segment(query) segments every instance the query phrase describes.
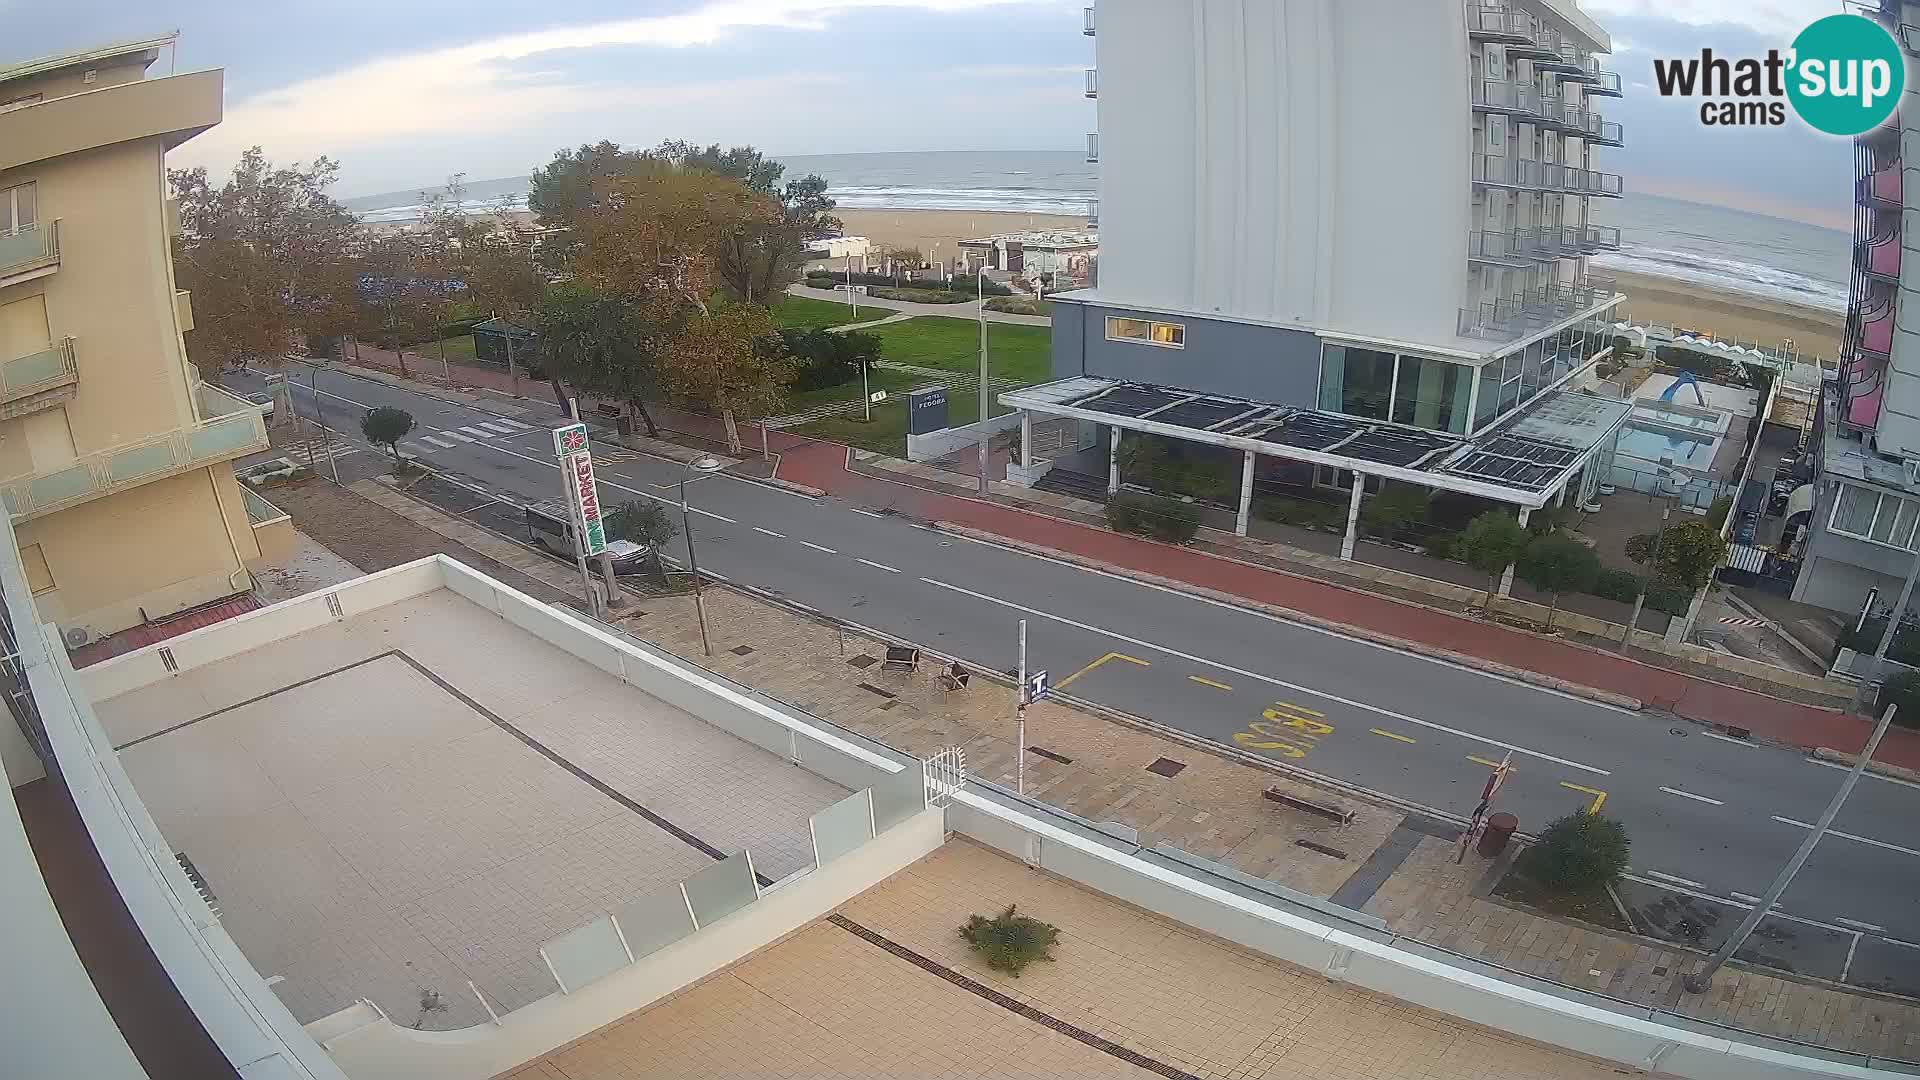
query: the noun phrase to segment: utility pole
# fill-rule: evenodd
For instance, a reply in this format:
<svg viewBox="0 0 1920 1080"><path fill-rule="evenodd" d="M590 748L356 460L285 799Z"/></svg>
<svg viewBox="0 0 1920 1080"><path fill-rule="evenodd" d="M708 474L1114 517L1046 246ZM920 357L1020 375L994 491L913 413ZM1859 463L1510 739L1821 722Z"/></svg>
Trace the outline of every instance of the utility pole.
<svg viewBox="0 0 1920 1080"><path fill-rule="evenodd" d="M851 314L856 320L858 315L857 297L853 280L852 256L850 252L845 256L846 260L847 286L851 309Z"/></svg>
<svg viewBox="0 0 1920 1080"><path fill-rule="evenodd" d="M1016 708L1017 732L1016 784L1018 793L1024 795L1025 715L1028 691L1027 678L1027 620L1021 619L1019 624L1018 669L1019 683Z"/></svg>
<svg viewBox="0 0 1920 1080"><path fill-rule="evenodd" d="M513 343L512 324L504 319L500 319L504 329L504 336L506 344L506 359L510 377L510 386L515 397L520 396L518 375L513 356Z"/></svg>
<svg viewBox="0 0 1920 1080"><path fill-rule="evenodd" d="M1704 993L1711 988L1715 973L1744 943L1762 919L1777 903L1829 828L1872 757L1895 715L1896 706L1887 705L1867 742L1820 818L1760 901L1756 903L1729 938L1700 968L1683 979L1684 990L1694 994ZM1910 574L1908 582L1910 587L1914 577Z"/></svg>
<svg viewBox="0 0 1920 1080"><path fill-rule="evenodd" d="M318 362L310 365L310 389L314 402L316 413L316 421L320 429L321 437L324 441L333 481L338 486L340 482L337 463L331 441L330 433L325 424L322 399L317 389Z"/></svg>
<svg viewBox="0 0 1920 1080"><path fill-rule="evenodd" d="M871 410L872 401L869 389L868 375L870 364L864 357L861 362L864 410L864 422L872 422Z"/></svg>
<svg viewBox="0 0 1920 1080"><path fill-rule="evenodd" d="M1883 671L1886 656L1904 616L1916 583L1916 577L1920 577L1920 552L1916 552L1898 598L1889 616L1888 623L1881 636L1868 673L1856 682L1850 712L1859 713L1866 688L1879 680Z"/></svg>
<svg viewBox="0 0 1920 1080"><path fill-rule="evenodd" d="M977 271L978 310L980 337L979 416L980 428L978 446L978 491L984 497L989 494L990 437L986 427L989 416L988 385L988 332L984 304L984 273L985 267L984 262Z"/></svg>
<svg viewBox="0 0 1920 1080"><path fill-rule="evenodd" d="M688 568L693 580L695 602L703 649L706 656L711 657L712 652L705 610L701 581L698 569L687 494L687 480L694 471L705 473L718 470L722 465L716 458L702 457L687 463L679 482L680 506L683 518L683 531L687 539Z"/></svg>
<svg viewBox="0 0 1920 1080"><path fill-rule="evenodd" d="M1620 650L1624 652L1628 648L1632 634L1636 629L1645 604L1646 594L1650 586L1652 574L1658 565L1660 554L1671 511L1671 505L1663 505L1661 523L1646 568L1643 572L1640 587L1637 591L1629 622L1620 642Z"/></svg>

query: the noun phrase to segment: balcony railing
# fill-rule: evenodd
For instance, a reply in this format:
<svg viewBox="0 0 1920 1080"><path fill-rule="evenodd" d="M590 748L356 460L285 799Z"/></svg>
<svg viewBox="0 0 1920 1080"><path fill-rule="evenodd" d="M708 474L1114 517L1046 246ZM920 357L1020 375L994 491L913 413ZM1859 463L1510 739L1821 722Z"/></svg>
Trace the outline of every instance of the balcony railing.
<svg viewBox="0 0 1920 1080"><path fill-rule="evenodd" d="M1470 262L1479 262L1512 267L1527 267L1531 261L1519 252L1514 232L1475 231L1468 234L1468 258Z"/></svg>
<svg viewBox="0 0 1920 1080"><path fill-rule="evenodd" d="M240 487L250 524L254 528L289 519L289 514L263 498L248 485L242 483Z"/></svg>
<svg viewBox="0 0 1920 1080"><path fill-rule="evenodd" d="M1581 228L1580 244L1589 253L1618 250L1621 244L1621 233L1617 227L1597 225L1588 225ZM1611 286L1611 278L1607 283Z"/></svg>
<svg viewBox="0 0 1920 1080"><path fill-rule="evenodd" d="M1618 174L1567 167L1566 172L1566 192L1594 197L1618 198L1624 195L1624 178Z"/></svg>
<svg viewBox="0 0 1920 1080"><path fill-rule="evenodd" d="M1597 288L1589 284L1575 285L1543 285L1514 296L1483 303L1475 308L1458 309L1457 331L1460 336L1503 340L1517 338L1564 319L1590 311L1614 299L1615 294L1610 287Z"/></svg>
<svg viewBox="0 0 1920 1080"><path fill-rule="evenodd" d="M1538 23L1528 14L1511 10L1497 0L1467 0L1466 15L1470 39L1507 44L1530 44L1536 41L1540 30Z"/></svg>
<svg viewBox="0 0 1920 1080"><path fill-rule="evenodd" d="M265 449L269 444L259 407L216 387L204 384L199 387L199 398L204 420L128 444L88 454L52 470L0 481L0 501L16 522L43 515L121 490Z"/></svg>
<svg viewBox="0 0 1920 1080"><path fill-rule="evenodd" d="M1585 61L1586 69L1586 89L1589 96L1601 96L1622 97L1622 82L1619 73L1601 68L1598 57L1588 56Z"/></svg>
<svg viewBox="0 0 1920 1080"><path fill-rule="evenodd" d="M1097 69L1089 68L1085 72L1085 97L1092 99L1097 98L1098 94L1097 79Z"/></svg>
<svg viewBox="0 0 1920 1080"><path fill-rule="evenodd" d="M1099 152L1099 133L1087 133L1086 159L1087 163L1098 163L1100 159Z"/></svg>
<svg viewBox="0 0 1920 1080"><path fill-rule="evenodd" d="M51 268L57 268L60 260L59 221L55 220L7 234L0 234L0 286L12 283L9 279Z"/></svg>
<svg viewBox="0 0 1920 1080"><path fill-rule="evenodd" d="M22 415L35 409L15 406L25 399L75 385L78 377L74 354L73 338L68 337L44 350L0 363L0 418ZM46 400L41 406L54 403Z"/></svg>
<svg viewBox="0 0 1920 1080"><path fill-rule="evenodd" d="M1537 226L1514 230L1515 248L1525 257L1541 261L1584 255L1579 227L1573 226Z"/></svg>
<svg viewBox="0 0 1920 1080"><path fill-rule="evenodd" d="M1536 58L1534 62L1534 68L1558 74L1571 81L1584 81L1587 76L1587 55L1572 42L1559 41L1555 34L1551 39L1555 51L1553 56Z"/></svg>
<svg viewBox="0 0 1920 1080"><path fill-rule="evenodd" d="M1086 221L1088 229L1098 229L1099 225L1099 200L1089 200L1086 217Z"/></svg>
<svg viewBox="0 0 1920 1080"><path fill-rule="evenodd" d="M1533 85L1497 80L1482 79L1472 81L1471 100L1474 107L1483 111L1490 111L1537 116L1541 114L1544 107L1541 95Z"/></svg>
<svg viewBox="0 0 1920 1080"><path fill-rule="evenodd" d="M1472 182L1480 185L1586 196L1619 197L1623 194L1623 178L1618 175L1552 163L1510 158L1499 155L1475 154L1473 160Z"/></svg>
<svg viewBox="0 0 1920 1080"><path fill-rule="evenodd" d="M1087 6L1083 8L1084 27L1083 32L1085 36L1096 36L1096 9L1092 6Z"/></svg>

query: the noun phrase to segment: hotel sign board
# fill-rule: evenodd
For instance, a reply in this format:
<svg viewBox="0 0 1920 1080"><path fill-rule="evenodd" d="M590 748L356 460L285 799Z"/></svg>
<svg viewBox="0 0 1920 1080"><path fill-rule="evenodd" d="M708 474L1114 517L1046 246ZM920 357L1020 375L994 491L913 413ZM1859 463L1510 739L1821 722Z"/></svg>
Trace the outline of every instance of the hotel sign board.
<svg viewBox="0 0 1920 1080"><path fill-rule="evenodd" d="M584 424L575 423L553 429L554 447L567 490L568 500L578 534L581 554L590 557L602 553L607 547L604 521L594 476L587 429Z"/></svg>

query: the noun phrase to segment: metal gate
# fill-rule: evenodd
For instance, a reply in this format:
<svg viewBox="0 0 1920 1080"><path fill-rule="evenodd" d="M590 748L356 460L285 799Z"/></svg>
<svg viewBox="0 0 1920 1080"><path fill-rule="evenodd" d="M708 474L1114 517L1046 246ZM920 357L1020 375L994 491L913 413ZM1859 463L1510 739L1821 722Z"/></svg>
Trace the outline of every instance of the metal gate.
<svg viewBox="0 0 1920 1080"><path fill-rule="evenodd" d="M927 805L931 807L946 807L952 795L962 790L966 781L964 750L959 747L948 747L922 761L923 777Z"/></svg>
<svg viewBox="0 0 1920 1080"><path fill-rule="evenodd" d="M1771 552L1767 549L1746 545L1735 545L1729 547L1727 561L1728 567L1758 575L1766 575Z"/></svg>

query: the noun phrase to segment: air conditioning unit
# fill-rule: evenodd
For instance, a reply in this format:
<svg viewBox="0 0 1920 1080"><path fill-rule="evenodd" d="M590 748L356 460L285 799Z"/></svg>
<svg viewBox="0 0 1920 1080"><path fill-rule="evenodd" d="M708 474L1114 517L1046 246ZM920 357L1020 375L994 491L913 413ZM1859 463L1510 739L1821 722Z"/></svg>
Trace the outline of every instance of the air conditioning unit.
<svg viewBox="0 0 1920 1080"><path fill-rule="evenodd" d="M63 640L67 648L71 650L83 647L91 643L93 639L92 633L86 628L77 626L64 629L62 633Z"/></svg>

